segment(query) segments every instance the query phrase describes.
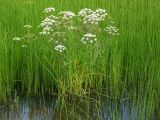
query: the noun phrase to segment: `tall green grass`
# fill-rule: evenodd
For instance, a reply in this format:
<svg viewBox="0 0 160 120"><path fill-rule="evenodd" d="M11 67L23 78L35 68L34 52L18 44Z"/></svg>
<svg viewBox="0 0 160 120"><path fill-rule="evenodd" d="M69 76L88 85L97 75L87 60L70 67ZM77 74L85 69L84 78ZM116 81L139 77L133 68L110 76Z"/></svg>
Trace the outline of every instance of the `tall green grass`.
<svg viewBox="0 0 160 120"><path fill-rule="evenodd" d="M43 94L51 94L57 90L60 96L68 94L87 95L93 91L101 93L105 91L105 95L118 99L125 99L127 93L129 98L137 98L145 96L147 102L153 101L158 107L155 109L159 110L160 99L159 101L160 93L160 42L159 38L160 32L160 24L159 20L160 18L159 11L160 13L159 5L160 5L158 0L122 0L120 1L112 0L53 0L55 1L47 0L42 1L34 0L31 2L24 0L0 0L1 7L0 14L0 91L0 98L4 100L13 93L15 88L20 90L23 94L32 95L40 93ZM26 32L23 27L26 24L31 24L33 28L32 32L37 31L37 27L43 18L42 12L44 8L54 6L58 11L65 10L70 10L77 12L83 8L105 8L115 22L118 27L121 35L117 37L111 37L103 35L99 38L101 41L103 46L100 50L96 50L93 52L100 52L100 55L94 60L91 58L87 49L80 51L76 48L77 44L75 35L71 33L69 40L71 44L66 56L58 55L52 51L53 47L44 40L40 40L32 41L28 48L26 49L21 48L19 44L13 42L12 38L16 36L22 37Z"/></svg>

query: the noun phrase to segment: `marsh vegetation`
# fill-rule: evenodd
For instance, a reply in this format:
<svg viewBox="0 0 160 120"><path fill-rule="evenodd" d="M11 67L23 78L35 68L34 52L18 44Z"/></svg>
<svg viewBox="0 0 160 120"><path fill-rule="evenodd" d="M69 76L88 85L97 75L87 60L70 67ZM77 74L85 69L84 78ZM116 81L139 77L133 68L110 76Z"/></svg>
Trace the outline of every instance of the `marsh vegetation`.
<svg viewBox="0 0 160 120"><path fill-rule="evenodd" d="M160 119L160 48L160 42L159 38L160 32L160 11L159 7L160 3L158 0L126 0L120 1L112 0L53 0L45 0L41 1L35 0L30 1L26 0L0 0L1 7L0 16L0 84L0 119L29 119L24 117L24 109L28 109L28 113L32 114L30 119L64 119L73 120L79 119L122 120L149 120L153 119L156 120ZM47 112L41 111L42 108L45 108ZM38 110L34 106L37 102ZM44 116L40 113L46 113ZM36 118L37 113L39 117Z"/></svg>

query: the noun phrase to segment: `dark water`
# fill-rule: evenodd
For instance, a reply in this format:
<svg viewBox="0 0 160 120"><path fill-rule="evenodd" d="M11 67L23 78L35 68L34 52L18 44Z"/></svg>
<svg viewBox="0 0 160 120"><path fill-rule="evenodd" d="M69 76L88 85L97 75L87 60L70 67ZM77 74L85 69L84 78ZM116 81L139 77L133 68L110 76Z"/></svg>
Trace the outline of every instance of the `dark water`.
<svg viewBox="0 0 160 120"><path fill-rule="evenodd" d="M156 116L154 111L153 111L154 109L150 110L152 109L148 106L144 106L143 102L141 103L130 103L127 101L123 101L125 102L122 102L117 105L117 103L111 102L113 103L109 104L106 102L104 102L101 108L101 110L100 114L101 120L156 120Z"/></svg>
<svg viewBox="0 0 160 120"><path fill-rule="evenodd" d="M56 116L60 114L55 112L57 108L58 101L56 97L40 98L41 97L35 98L36 97L32 98L21 98L14 100L9 104L5 106L1 106L0 109L0 120L55 120L60 119L60 118ZM107 100L102 100L101 104L99 106L98 111L100 112L93 113L95 112L91 112L89 113L90 117L87 118L95 120L97 119L104 120L152 120L156 120L156 117L153 111L151 114L152 114L150 118L149 113L149 108L141 106L141 103L136 104L134 103L130 103L127 101L122 102L118 103L115 103L111 101ZM91 106L90 105L90 109L95 109L95 107ZM68 117L63 116L61 119L66 120L64 119ZM83 119L82 117L77 118L78 119L84 120ZM84 112L85 110L87 108L84 108ZM71 120L72 117L70 117Z"/></svg>
<svg viewBox="0 0 160 120"><path fill-rule="evenodd" d="M49 98L45 99L39 98L19 98L21 99L12 102L12 103L5 107L5 106L0 109L0 120L53 120L54 116L53 112L57 105L57 99L55 98Z"/></svg>

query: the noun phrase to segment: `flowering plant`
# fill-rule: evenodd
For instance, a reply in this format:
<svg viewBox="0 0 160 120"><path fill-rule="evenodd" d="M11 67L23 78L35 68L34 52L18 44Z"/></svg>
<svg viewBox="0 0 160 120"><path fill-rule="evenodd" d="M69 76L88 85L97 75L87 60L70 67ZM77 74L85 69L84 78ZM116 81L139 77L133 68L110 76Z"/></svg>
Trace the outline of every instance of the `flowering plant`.
<svg viewBox="0 0 160 120"><path fill-rule="evenodd" d="M87 8L81 9L76 15L74 12L68 11L62 11L56 14L55 12L56 10L55 8L49 7L50 8L46 8L43 12L44 12L46 16L44 20L41 22L39 26L40 30L39 35L46 36L49 42L53 42L54 47L54 51L55 50L61 53L67 50L66 42L67 43L68 42L67 39L67 33L71 32L69 31L71 30L80 32L84 34L80 39L80 42L83 44L95 44L93 43L99 44L98 41L97 36L99 33L99 31L102 32L102 29L100 26L100 23L106 20L107 16L109 18L108 14L105 9L97 8L99 9L94 10ZM115 26L111 25L110 25L104 29L103 30L104 31L111 35L119 35L118 30ZM16 37L12 39L15 41L19 41L22 39L18 37ZM30 25L23 26L29 30L33 27ZM21 46L27 48L27 45L24 44Z"/></svg>

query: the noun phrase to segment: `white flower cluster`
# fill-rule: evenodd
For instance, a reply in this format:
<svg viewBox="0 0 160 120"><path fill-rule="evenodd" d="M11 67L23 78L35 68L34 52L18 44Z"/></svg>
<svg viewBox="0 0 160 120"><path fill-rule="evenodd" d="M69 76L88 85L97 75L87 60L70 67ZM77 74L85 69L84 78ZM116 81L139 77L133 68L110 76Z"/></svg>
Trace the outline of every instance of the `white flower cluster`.
<svg viewBox="0 0 160 120"><path fill-rule="evenodd" d="M25 25L24 28L28 28L28 29L33 27L30 25Z"/></svg>
<svg viewBox="0 0 160 120"><path fill-rule="evenodd" d="M83 17L85 17L93 13L95 11L90 10L92 9L85 8L83 9L82 9L78 12L78 16Z"/></svg>
<svg viewBox="0 0 160 120"><path fill-rule="evenodd" d="M49 16L46 18L44 18L46 19L42 21L40 25L40 27L44 28L43 29L41 33L40 31L40 34L49 34L53 31L52 27L54 27L52 26L57 24L57 21L58 17L51 15Z"/></svg>
<svg viewBox="0 0 160 120"><path fill-rule="evenodd" d="M85 34L81 40L80 40L83 44L96 42L97 40L96 35L90 34L92 33L89 33Z"/></svg>
<svg viewBox="0 0 160 120"><path fill-rule="evenodd" d="M104 20L107 15L106 10L102 9L99 8L94 11L90 10L92 9L84 8L86 9L82 9L78 14L78 16L84 17L83 18L83 23L86 24L98 25L98 23Z"/></svg>
<svg viewBox="0 0 160 120"><path fill-rule="evenodd" d="M52 32L50 31L53 31L51 27L45 27L42 32L39 32L40 35L48 35Z"/></svg>
<svg viewBox="0 0 160 120"><path fill-rule="evenodd" d="M98 8L98 9L95 10L95 13L96 15L100 20L101 21L105 20L105 18L108 14L107 15L106 10Z"/></svg>
<svg viewBox="0 0 160 120"><path fill-rule="evenodd" d="M98 25L98 24L100 20L96 14L94 13L92 13L92 14L85 17L84 18L84 22L82 23L87 24L93 24Z"/></svg>
<svg viewBox="0 0 160 120"><path fill-rule="evenodd" d="M59 52L64 52L67 48L63 45L57 45L57 47L56 45L54 49Z"/></svg>
<svg viewBox="0 0 160 120"><path fill-rule="evenodd" d="M98 42L97 41L97 36L94 34L91 33L101 34L101 28L98 24L102 21L104 21L106 16L108 16L106 10L99 8L95 10L89 9L90 8L85 8L79 11L77 15L73 12L69 11L62 11L55 15L56 16L52 15L52 14L55 10L55 8L49 7L44 10L45 13L51 13L51 14L45 14L48 16L40 23L39 27L41 28L41 32L38 33L40 34L47 35L48 42L53 42L54 47L55 51L57 51L61 53L67 50L66 44L66 42L70 42L67 40L69 39L71 34L77 32L84 33L85 31L85 33L80 41L81 42L84 44L93 44L99 46ZM26 25L23 27L28 29L28 33L23 37L22 38L16 37L13 38L14 41L19 41L24 39L28 40L25 42L29 42L29 40L36 39L38 39L37 38L36 34L31 34L29 30L29 29L33 27L30 25ZM111 26L106 27L104 30L110 34L115 35L119 35L118 30L116 27L109 25ZM27 48L27 45L23 44L20 46L23 48ZM75 21L75 22L73 21L74 19ZM71 29L71 33L70 32Z"/></svg>
<svg viewBox="0 0 160 120"><path fill-rule="evenodd" d="M110 26L105 28L104 30L110 34L113 35L119 35L119 31L118 33L119 30L115 27L110 25Z"/></svg>
<svg viewBox="0 0 160 120"><path fill-rule="evenodd" d="M55 10L55 8L51 7L47 8L42 12L47 13L54 12Z"/></svg>
<svg viewBox="0 0 160 120"><path fill-rule="evenodd" d="M20 41L22 39L18 37L14 37L13 40L14 41Z"/></svg>
<svg viewBox="0 0 160 120"><path fill-rule="evenodd" d="M49 17L45 18L45 21L44 19L40 25L42 27L48 27L54 25L57 21L55 20L59 19L55 16L51 15L52 16L47 16Z"/></svg>
<svg viewBox="0 0 160 120"><path fill-rule="evenodd" d="M67 21L72 19L77 16L76 15L76 14L70 11L63 11L58 13L61 15L63 15L62 20L65 20L63 21L67 20Z"/></svg>

